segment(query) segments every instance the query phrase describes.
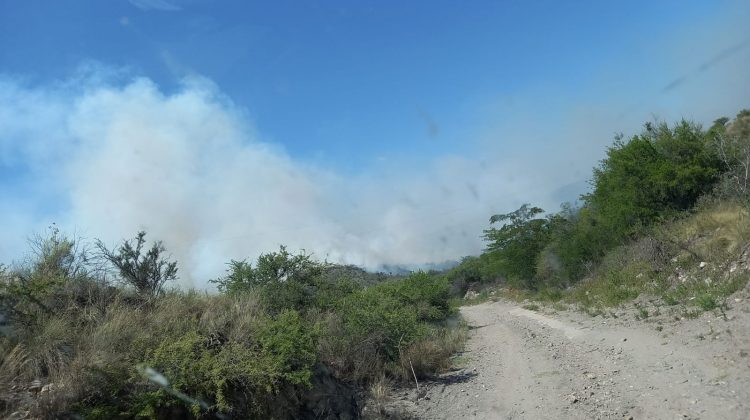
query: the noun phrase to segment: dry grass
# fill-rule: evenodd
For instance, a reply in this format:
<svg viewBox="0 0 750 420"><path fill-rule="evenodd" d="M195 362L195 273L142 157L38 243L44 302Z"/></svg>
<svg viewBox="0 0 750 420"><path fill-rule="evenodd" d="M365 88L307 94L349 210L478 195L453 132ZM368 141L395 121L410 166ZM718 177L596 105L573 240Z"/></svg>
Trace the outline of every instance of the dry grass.
<svg viewBox="0 0 750 420"><path fill-rule="evenodd" d="M386 407L390 390L392 385L390 380L383 374L381 374L372 382L369 388L370 395L375 406L375 409L378 415L384 415L386 412Z"/></svg>
<svg viewBox="0 0 750 420"><path fill-rule="evenodd" d="M300 403L321 363L342 384L356 384L371 392L381 407L392 381L412 381L412 369L421 379L447 368L452 355L462 349L466 336L465 325L448 325L447 284L423 274L380 286L349 290L326 297L331 301L274 314L254 290L238 295L214 295L192 291L172 291L156 296L142 295L131 290L113 287L93 277L59 277L60 281L50 282L46 273L35 273L39 284L22 284L25 289L11 288L14 277L0 271L0 303L22 315L11 320L12 335L0 335L0 419L18 410L36 419L75 415L90 418L152 417L163 418L210 415L219 412L235 416L285 416L303 407ZM155 375L143 375L150 367ZM33 292L33 299L20 299Z"/></svg>
<svg viewBox="0 0 750 420"><path fill-rule="evenodd" d="M566 292L566 301L583 305L584 310L598 313L605 307L619 305L630 301L642 293L661 295L668 304L682 304L699 307L703 311L722 307L725 298L748 282L746 272L736 269L739 260L746 258L750 243L750 213L742 206L727 202L719 202L702 208L687 217L658 227L654 235L610 251L597 268L592 276Z"/></svg>
<svg viewBox="0 0 750 420"><path fill-rule="evenodd" d="M400 375L403 380L413 380L414 373L419 378L423 378L435 373L443 372L449 368L451 363L451 356L463 350L468 334L468 328L463 322L452 327L444 329L437 329L426 337L413 343L400 353Z"/></svg>
<svg viewBox="0 0 750 420"><path fill-rule="evenodd" d="M326 331L326 337L318 343L318 353L320 361L332 368L337 377L344 377L356 382L367 382L384 370L383 362L372 343L380 341L380 337L374 335L363 338L353 343L345 330L341 316L335 313L330 312L318 314L318 324L322 330Z"/></svg>
<svg viewBox="0 0 750 420"><path fill-rule="evenodd" d="M249 294L240 299L223 296L210 296L204 293L172 293L158 299L140 301L127 293L112 294L106 302L99 297L90 299L96 292L90 287L77 287L72 292L84 295L67 297L67 306L58 308L57 314L40 318L26 328L17 330L17 336L2 338L3 355L0 361L0 390L15 390L12 394L4 393L0 396L7 407L25 407L32 416L47 417L70 410L74 404L106 394L125 384L135 373L135 368L142 360L147 351L170 337L177 338L196 328L206 336L219 340L246 341L251 337L261 321L262 310L255 296ZM40 392L40 388L46 385L45 392Z"/></svg>
<svg viewBox="0 0 750 420"><path fill-rule="evenodd" d="M718 203L709 208L703 209L695 214L677 223L670 229L676 240L682 244L683 250L695 257L708 261L715 261L731 257L742 251L750 240L750 215L747 209L737 204L727 203ZM690 255L683 255L684 260Z"/></svg>

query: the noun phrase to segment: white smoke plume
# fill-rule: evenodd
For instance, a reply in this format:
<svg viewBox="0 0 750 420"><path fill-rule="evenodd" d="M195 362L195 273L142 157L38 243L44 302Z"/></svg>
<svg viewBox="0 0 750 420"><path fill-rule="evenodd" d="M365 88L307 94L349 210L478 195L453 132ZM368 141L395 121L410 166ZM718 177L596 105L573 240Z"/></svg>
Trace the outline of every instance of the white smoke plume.
<svg viewBox="0 0 750 420"><path fill-rule="evenodd" d="M100 78L90 77L51 87L25 87L19 82L6 80L0 87L4 112L0 120L0 128L5 134L1 145L6 166L26 166L29 191L9 195L3 207L4 247L18 246L20 238L54 221L65 230L101 239L112 245L144 228L150 239L161 239L180 264L182 279L187 284L204 287L206 279L220 274L229 258L251 258L284 244L293 249L304 249L323 259L375 268L384 264L413 266L450 260L481 250L480 233L494 207L505 198L528 193L534 179L498 185L497 179L509 178L518 168L478 168L474 161L448 156L418 175L413 172L371 174L347 180L330 171L290 159L280 147L259 141L249 118L205 79L187 79L177 93L164 94L151 81L141 78L122 84L100 82ZM15 249L3 248L3 257L14 256Z"/></svg>
<svg viewBox="0 0 750 420"><path fill-rule="evenodd" d="M574 199L616 132L632 133L657 110L668 122L684 116L705 123L721 115L732 116L750 96L749 47L721 61L707 71L685 77L667 93L634 85L614 92L605 85L591 87L604 93L597 97L568 97L543 88L525 98L499 98L484 111L485 125L475 130L464 155L444 155L410 167L386 164L346 177L332 169L290 157L281 146L267 141L255 130L251 117L207 79L193 76L184 80L176 92L165 92L147 78L130 77L129 73L90 65L68 80L40 85L4 76L0 81L0 261L7 262L23 255L25 238L54 222L63 230L113 245L145 229L149 239L161 239L179 264L182 284L206 288L208 279L221 275L229 259L252 259L283 244L293 250L304 249L319 258L376 269L385 265L415 267L452 260L482 251L481 233L493 213L512 211L526 201L553 211L562 200ZM699 60L683 67L701 68Z"/></svg>

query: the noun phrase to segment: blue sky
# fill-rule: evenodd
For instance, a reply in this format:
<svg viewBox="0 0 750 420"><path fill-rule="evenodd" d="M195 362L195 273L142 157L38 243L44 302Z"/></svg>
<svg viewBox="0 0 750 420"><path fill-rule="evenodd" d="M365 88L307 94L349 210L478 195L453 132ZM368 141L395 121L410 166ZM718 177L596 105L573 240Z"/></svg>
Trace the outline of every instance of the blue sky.
<svg viewBox="0 0 750 420"><path fill-rule="evenodd" d="M263 246L288 243L349 262L366 265L440 262L481 250L480 232L492 212L508 210L525 201L536 201L552 209L562 200L574 199L615 132L635 133L646 119L688 117L704 123L750 105L750 32L747 28L750 6L741 1L630 1L626 2L492 1L461 2L449 1L275 1L271 2L180 0L85 1L1 1L0 6L0 108L1 191L8 199L0 208L13 222L12 235L0 249L0 259L17 258L19 238L54 221L69 229L117 241L135 227L148 227L172 241L186 261L234 250L246 256L257 254L259 246L245 246L205 232L213 229L234 231L238 229L212 224L185 239L158 225L163 218L174 219L175 210L187 220L226 218L222 208L203 209L200 217L184 210L197 190L216 175L212 165L234 167L222 160L252 152L260 166L272 161L285 168L279 182L259 168L247 174L241 165L225 175L238 181L236 189L263 202L245 209L259 225L271 225L280 208L297 207L299 195L273 195L280 185L311 193L308 212L318 216L299 224L282 221ZM113 209L90 204L105 187L81 176L123 181L114 175L92 172L94 165L104 170L140 140L109 135L124 123L144 128L130 134L149 144L163 142L195 152L186 158L200 159L216 141L209 131L204 139L186 131L186 116L222 121L232 140L177 201L148 215L134 209L117 221L105 218ZM194 263L190 269L197 277L216 271L217 264ZM117 175L128 179L150 171L138 163ZM238 237L258 237L257 224L240 227ZM307 236L290 233L316 225L330 228ZM154 197L173 187L155 178ZM372 238L372 233L390 230L404 237ZM436 239L454 244L435 251ZM116 206L134 207L140 196ZM153 128L174 118L173 126ZM91 111L89 103L99 103L100 111Z"/></svg>
<svg viewBox="0 0 750 420"><path fill-rule="evenodd" d="M29 76L35 82L64 77L86 60L95 60L151 78L165 90L173 89L180 78L191 71L212 79L235 102L248 109L265 138L283 144L294 157L326 159L326 163L350 169L370 164L373 157L466 150L477 106L497 95L522 95L527 88L541 83L558 87L564 93L585 91L591 79L625 54L637 59L640 43L720 14L726 6L716 2L561 2L557 1L413 2L309 2L291 1L265 2L143 1L4 2L0 28L0 61L5 72ZM653 82L667 84L671 75L653 72Z"/></svg>

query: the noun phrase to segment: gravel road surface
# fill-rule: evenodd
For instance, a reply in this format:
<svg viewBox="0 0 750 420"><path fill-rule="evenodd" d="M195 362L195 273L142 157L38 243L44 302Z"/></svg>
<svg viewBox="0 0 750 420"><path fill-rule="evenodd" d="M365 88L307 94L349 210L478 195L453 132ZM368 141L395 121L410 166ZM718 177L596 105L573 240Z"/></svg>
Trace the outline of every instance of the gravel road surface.
<svg viewBox="0 0 750 420"><path fill-rule="evenodd" d="M614 312L607 318L589 316L575 311L527 310L512 302L501 301L463 307L460 312L472 328L466 352L457 360L462 367L421 385L420 396L414 391L404 391L395 396L401 412L409 416L428 419L597 419L749 419L750 414L750 311L747 298L734 298L734 306L725 319L720 313L705 313L697 319L681 319L674 311L639 320L635 310Z"/></svg>

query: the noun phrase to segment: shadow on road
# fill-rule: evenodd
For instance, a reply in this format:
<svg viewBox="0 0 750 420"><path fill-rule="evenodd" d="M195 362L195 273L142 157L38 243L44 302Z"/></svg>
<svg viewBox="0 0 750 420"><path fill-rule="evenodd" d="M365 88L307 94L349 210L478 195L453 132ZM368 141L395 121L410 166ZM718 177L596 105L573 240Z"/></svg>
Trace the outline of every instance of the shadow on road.
<svg viewBox="0 0 750 420"><path fill-rule="evenodd" d="M476 372L471 372L463 370L459 370L461 371L450 372L439 376L425 381L426 383L435 384L439 384L448 385L467 382L478 375Z"/></svg>

